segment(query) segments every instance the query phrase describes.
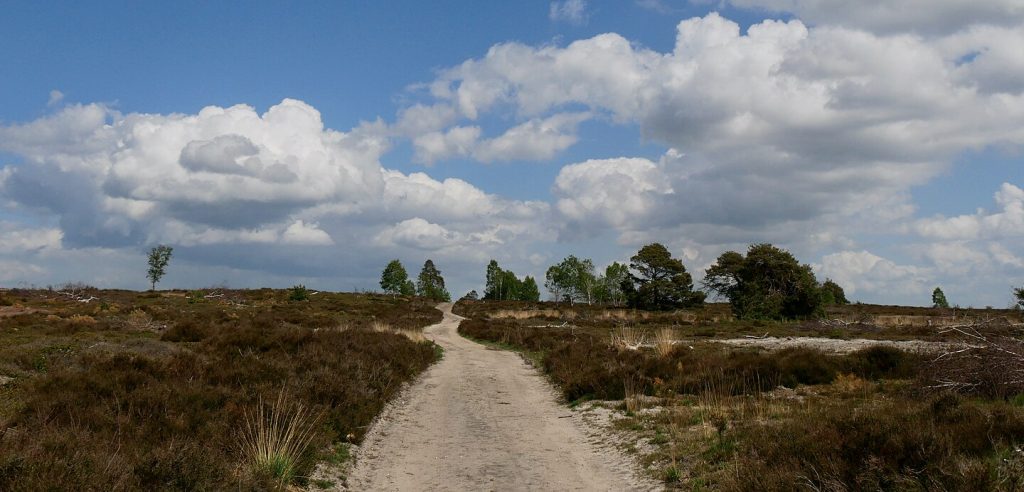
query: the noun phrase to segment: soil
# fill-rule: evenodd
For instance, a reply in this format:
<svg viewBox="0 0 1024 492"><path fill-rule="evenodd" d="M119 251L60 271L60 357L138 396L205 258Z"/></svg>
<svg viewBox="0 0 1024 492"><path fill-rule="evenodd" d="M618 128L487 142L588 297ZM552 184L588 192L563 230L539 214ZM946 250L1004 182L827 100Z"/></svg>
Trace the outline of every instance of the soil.
<svg viewBox="0 0 1024 492"><path fill-rule="evenodd" d="M425 330L425 335L443 348L445 355L380 416L361 447L346 485L353 490L657 490L661 485L639 477L632 461L619 451L599 442L600 429L589 426L580 414L559 403L555 389L517 354L489 348L461 337L456 331L461 317L451 314L451 304L443 304L444 321Z"/></svg>

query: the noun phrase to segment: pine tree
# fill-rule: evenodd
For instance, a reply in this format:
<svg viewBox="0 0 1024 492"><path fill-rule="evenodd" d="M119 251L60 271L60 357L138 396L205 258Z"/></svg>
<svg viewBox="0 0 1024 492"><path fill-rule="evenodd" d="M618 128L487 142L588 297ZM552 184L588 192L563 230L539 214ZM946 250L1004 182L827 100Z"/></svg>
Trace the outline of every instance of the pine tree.
<svg viewBox="0 0 1024 492"><path fill-rule="evenodd" d="M444 281L440 271L435 266L431 259L427 259L417 279L417 291L419 295L436 301L450 301L450 295L446 289Z"/></svg>

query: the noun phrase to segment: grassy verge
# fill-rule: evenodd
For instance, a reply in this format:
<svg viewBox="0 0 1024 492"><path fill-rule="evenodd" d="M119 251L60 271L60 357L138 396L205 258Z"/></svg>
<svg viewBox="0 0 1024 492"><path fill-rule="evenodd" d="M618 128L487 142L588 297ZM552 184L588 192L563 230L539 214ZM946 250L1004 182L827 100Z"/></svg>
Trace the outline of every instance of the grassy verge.
<svg viewBox="0 0 1024 492"><path fill-rule="evenodd" d="M88 304L52 291L23 291L4 294L18 314L0 319L0 375L11 379L0 388L0 489L178 489L277 488L304 483L314 463L325 459L337 443L361 440L367 426L397 390L436 360L437 352L430 342L414 342L408 333L440 320L440 313L424 300L367 295L316 293L306 301L289 301L287 290L140 293L91 290ZM290 446L285 436L302 435Z"/></svg>

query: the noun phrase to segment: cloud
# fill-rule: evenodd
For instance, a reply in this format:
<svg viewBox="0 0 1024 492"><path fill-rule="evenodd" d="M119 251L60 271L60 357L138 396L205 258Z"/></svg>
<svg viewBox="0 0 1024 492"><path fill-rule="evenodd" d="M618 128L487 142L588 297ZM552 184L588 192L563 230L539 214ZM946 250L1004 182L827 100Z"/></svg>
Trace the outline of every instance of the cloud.
<svg viewBox="0 0 1024 492"><path fill-rule="evenodd" d="M794 14L805 21L815 24L839 25L886 34L908 32L939 35L952 32L969 25L978 24L1013 25L1024 20L1024 5L1016 0L989 0L982 2L967 0L946 0L939 2L928 0L867 0L855 2L840 0L727 0L734 6L744 8L755 8L775 12L785 12Z"/></svg>
<svg viewBox="0 0 1024 492"><path fill-rule="evenodd" d="M438 260L457 262L483 261L500 247L510 255L528 256L522 244L547 234L549 207L546 203L511 200L486 193L466 181L452 178L438 181L423 173L406 174L384 168L378 158L388 147L391 130L379 123L365 123L345 133L324 127L319 111L302 101L287 99L261 113L249 106L207 107L195 114L123 114L101 104L71 105L36 120L0 128L0 150L20 156L19 161L0 168L0 195L10 207L46 218L57 227L28 229L0 223L0 259L39 265L54 264L57 252L103 251L114 262L162 242L176 247L177 261L257 272L253 279L295 274L365 279L383 258L432 250ZM453 238L453 244L436 241L445 237ZM97 261L94 268L111 266Z"/></svg>
<svg viewBox="0 0 1024 492"><path fill-rule="evenodd" d="M995 202L1000 207L999 211L988 213L983 210L971 215L962 215L950 218L939 216L917 221L913 227L914 232L924 237L951 240L968 240L985 238L992 239L1016 238L1019 240L1024 239L1024 190L1010 183L1003 183L999 191L995 193Z"/></svg>
<svg viewBox="0 0 1024 492"><path fill-rule="evenodd" d="M55 89L50 91L47 103L47 106L50 107L56 106L58 104L64 99L65 95L60 91Z"/></svg>
<svg viewBox="0 0 1024 492"><path fill-rule="evenodd" d="M824 256L820 264L813 265L816 274L822 278L831 278L844 288L847 294L868 294L877 299L890 299L907 296L923 296L927 293L932 282L931 272L926 269L910 265L899 265L889 260L864 250L858 251L842 251Z"/></svg>
<svg viewBox="0 0 1024 492"><path fill-rule="evenodd" d="M638 124L645 138L673 149L659 160L658 171L671 194L650 192L646 179L621 182L621 175L601 174L587 180L567 176L577 167L566 167L565 186L556 184L555 193L569 228L613 226L625 235L633 230L670 229L687 224L746 229L751 240L766 226L786 226L803 235L826 233L821 224L862 223L894 229L912 213L908 190L944 171L961 151L998 146L1020 148L1024 141L1024 84L1015 84L1020 72L984 61L982 57L1016 44L1019 33L1011 29L966 29L938 39L883 35L837 26L808 27L800 21L763 21L742 32L739 25L715 13L679 22L674 50L664 53L641 47L612 32L565 45L532 47L516 43L495 44L482 58L469 60L443 71L430 86L435 105L450 105L461 119L474 120L510 107L521 117L548 118L582 107L619 124ZM621 192L638 197L630 220L611 217L606 207L580 205L613 186L634 186ZM622 165L639 170L636 163Z"/></svg>
<svg viewBox="0 0 1024 492"><path fill-rule="evenodd" d="M552 2L549 9L549 19L553 21L562 21L577 25L586 23L588 19L586 0L561 0Z"/></svg>
<svg viewBox="0 0 1024 492"><path fill-rule="evenodd" d="M416 136L413 141L416 162L428 164L455 157L471 157L477 161L487 163L498 161L524 160L539 161L552 159L558 153L576 143L577 139L576 131L579 124L591 116L587 113L562 113L546 118L535 118L508 129L502 135L488 139L481 139L481 129L476 126L455 126L443 132L435 131Z"/></svg>

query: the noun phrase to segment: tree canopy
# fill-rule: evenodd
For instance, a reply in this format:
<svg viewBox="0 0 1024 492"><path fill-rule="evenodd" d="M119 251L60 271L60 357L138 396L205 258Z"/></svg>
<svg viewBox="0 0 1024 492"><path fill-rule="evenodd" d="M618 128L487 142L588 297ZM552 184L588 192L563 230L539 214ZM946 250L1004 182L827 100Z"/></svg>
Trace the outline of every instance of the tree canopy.
<svg viewBox="0 0 1024 492"><path fill-rule="evenodd" d="M826 279L820 287L822 299L822 304L826 306L833 305L845 305L849 303L845 295L844 289L839 285L830 279Z"/></svg>
<svg viewBox="0 0 1024 492"><path fill-rule="evenodd" d="M171 258L173 249L172 247L164 245L160 245L151 249L148 255L148 263L149 267L147 273L147 277L151 282L151 290L155 290L155 286L165 274L165 270Z"/></svg>
<svg viewBox="0 0 1024 492"><path fill-rule="evenodd" d="M933 307L938 308L950 308L949 304L944 293L940 287L936 287L933 292L932 299Z"/></svg>
<svg viewBox="0 0 1024 492"><path fill-rule="evenodd" d="M659 243L653 243L643 247L630 260L630 282L625 283L624 288L630 306L642 309L655 310L665 310L702 305L706 295L702 292L693 290L692 277L686 270L681 260L674 258L665 246Z"/></svg>
<svg viewBox="0 0 1024 492"><path fill-rule="evenodd" d="M1017 303L1015 307L1019 309L1024 309L1024 287L1019 288L1013 288L1013 294Z"/></svg>
<svg viewBox="0 0 1024 492"><path fill-rule="evenodd" d="M750 319L771 319L800 318L813 315L819 311L822 300L821 290L809 265L799 263L791 253L769 244L750 245L746 256L733 251L724 252L706 272L704 286L711 291L729 300L733 313L737 318Z"/></svg>
<svg viewBox="0 0 1024 492"><path fill-rule="evenodd" d="M552 293L556 301L581 302L593 303L597 280L594 275L594 269L593 262L589 259L580 259L571 254L561 262L548 268L546 275L545 287Z"/></svg>
<svg viewBox="0 0 1024 492"><path fill-rule="evenodd" d="M540 299L535 280L528 276L521 281L512 271L502 270L496 260L492 259L487 266L484 300L512 300L535 301ZM528 281L533 284L528 286Z"/></svg>
<svg viewBox="0 0 1024 492"><path fill-rule="evenodd" d="M432 260L427 259L418 277L416 286L418 295L437 301L450 301L450 295L445 287L445 283L440 271L436 268Z"/></svg>
<svg viewBox="0 0 1024 492"><path fill-rule="evenodd" d="M400 294L403 295L415 295L415 285L409 280L407 271L397 258L388 263L382 273L380 283L382 289L387 293L394 295Z"/></svg>

